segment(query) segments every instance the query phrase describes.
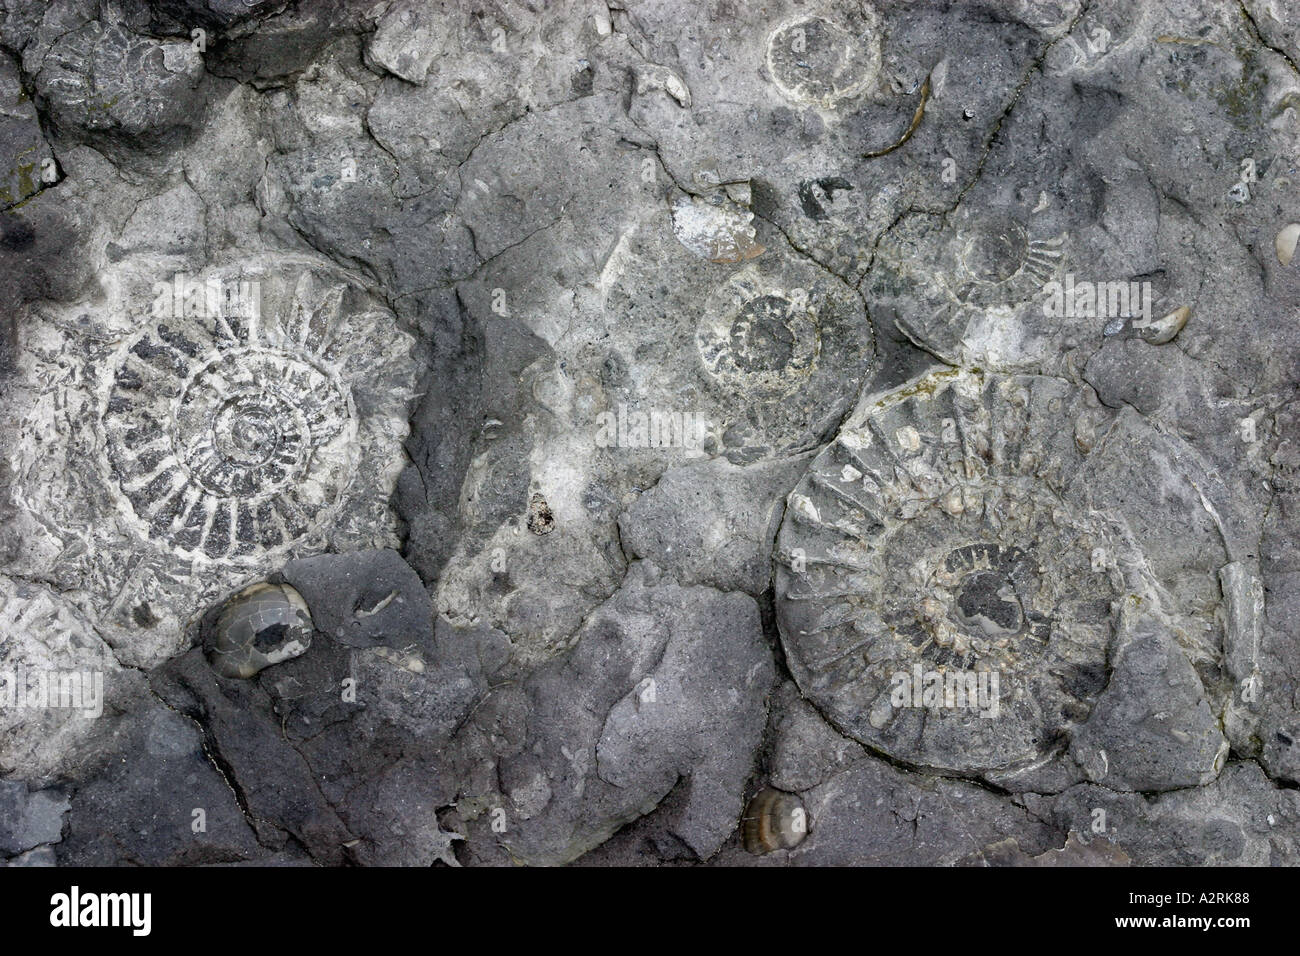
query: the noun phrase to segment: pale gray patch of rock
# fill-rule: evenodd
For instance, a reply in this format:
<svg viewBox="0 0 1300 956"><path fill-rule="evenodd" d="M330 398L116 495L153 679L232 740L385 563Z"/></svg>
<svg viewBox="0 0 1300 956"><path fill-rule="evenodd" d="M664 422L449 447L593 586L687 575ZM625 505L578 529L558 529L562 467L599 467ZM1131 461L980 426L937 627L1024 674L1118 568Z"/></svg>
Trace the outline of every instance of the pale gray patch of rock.
<svg viewBox="0 0 1300 956"><path fill-rule="evenodd" d="M643 493L619 519L621 542L631 559L646 559L663 568L672 568L674 576L683 584L699 584L725 591L742 591L756 597L768 588L771 576L771 552L784 497L807 465L807 457L737 466L721 458L668 470L654 487Z"/></svg>
<svg viewBox="0 0 1300 956"><path fill-rule="evenodd" d="M862 744L838 733L800 693L794 682L784 681L773 696L770 736L767 753L768 774L771 785L779 789L794 793L810 790L869 756Z"/></svg>
<svg viewBox="0 0 1300 956"><path fill-rule="evenodd" d="M189 185L183 183L157 196L143 201L128 220L117 245L122 254L147 253L202 259L206 239L205 208L199 197Z"/></svg>
<svg viewBox="0 0 1300 956"><path fill-rule="evenodd" d="M0 781L0 855L14 857L45 844L57 843L62 837L63 818L69 808L67 795L56 790L31 790L23 780L8 779Z"/></svg>
<svg viewBox="0 0 1300 956"><path fill-rule="evenodd" d="M367 63L378 70L384 70L413 84L421 85L425 82L431 63L443 51L435 44L436 28L431 11L424 4L406 0L396 0L379 19L375 33L366 46Z"/></svg>

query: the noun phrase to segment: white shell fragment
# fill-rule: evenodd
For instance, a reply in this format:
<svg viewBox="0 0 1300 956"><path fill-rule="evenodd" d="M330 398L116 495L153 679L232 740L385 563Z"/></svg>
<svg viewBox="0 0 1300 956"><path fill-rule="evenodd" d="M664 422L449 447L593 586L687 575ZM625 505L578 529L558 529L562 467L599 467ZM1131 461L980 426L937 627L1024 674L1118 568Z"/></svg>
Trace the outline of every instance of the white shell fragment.
<svg viewBox="0 0 1300 956"><path fill-rule="evenodd" d="M1170 312L1161 318L1148 324L1135 327L1142 339L1152 345L1166 344L1174 339L1186 325L1191 313L1190 307L1184 306Z"/></svg>
<svg viewBox="0 0 1300 956"><path fill-rule="evenodd" d="M1300 223L1291 223L1279 231L1275 239L1275 249L1279 262L1284 266L1289 265L1293 259L1297 246L1300 241Z"/></svg>

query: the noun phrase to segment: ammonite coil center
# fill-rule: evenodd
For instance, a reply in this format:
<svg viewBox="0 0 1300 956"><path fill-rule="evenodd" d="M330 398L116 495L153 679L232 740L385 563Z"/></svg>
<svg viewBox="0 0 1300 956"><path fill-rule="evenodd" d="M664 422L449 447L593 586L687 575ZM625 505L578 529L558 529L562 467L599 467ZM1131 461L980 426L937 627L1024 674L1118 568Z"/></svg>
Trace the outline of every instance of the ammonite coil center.
<svg viewBox="0 0 1300 956"><path fill-rule="evenodd" d="M784 369L795 360L796 337L792 327L792 303L775 295L764 295L745 304L740 314L732 324L730 337L733 359L738 368L747 372Z"/></svg>
<svg viewBox="0 0 1300 956"><path fill-rule="evenodd" d="M964 249L963 262L973 277L984 281L999 282L1007 280L1016 274L1025 262L1029 249L1029 240L1023 228L1014 223L1005 223L999 228L984 231L969 239Z"/></svg>
<svg viewBox="0 0 1300 956"><path fill-rule="evenodd" d="M214 424L214 443L221 456L241 466L254 466L268 463L280 444L282 431L275 412L267 409L255 398L244 397L227 403Z"/></svg>
<svg viewBox="0 0 1300 956"><path fill-rule="evenodd" d="M1063 238L1033 238L1023 224L1010 219L994 219L977 227L958 247L959 273L951 277L958 299L974 304L988 306L1013 303L1037 295L1048 280L1061 269Z"/></svg>
<svg viewBox="0 0 1300 956"><path fill-rule="evenodd" d="M220 353L194 374L177 403L175 421L185 426L171 431L176 455L197 483L214 495L247 499L267 496L301 477L312 442L309 414L314 406L335 404L341 396L328 394L337 389L326 374L301 359L275 351L246 349Z"/></svg>
<svg viewBox="0 0 1300 956"><path fill-rule="evenodd" d="M814 368L820 351L820 334L815 313L805 290L767 290L756 293L751 289L748 294L724 297L713 314L706 314L697 331L697 345L706 368L715 378L749 388L786 391L804 381Z"/></svg>

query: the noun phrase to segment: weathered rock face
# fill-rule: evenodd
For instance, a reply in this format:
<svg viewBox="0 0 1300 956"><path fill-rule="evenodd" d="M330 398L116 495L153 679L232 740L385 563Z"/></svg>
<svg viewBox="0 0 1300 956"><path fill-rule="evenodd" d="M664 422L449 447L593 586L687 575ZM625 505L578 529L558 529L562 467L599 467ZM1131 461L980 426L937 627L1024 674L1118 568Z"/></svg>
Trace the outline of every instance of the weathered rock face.
<svg viewBox="0 0 1300 956"><path fill-rule="evenodd" d="M461 800L461 816L471 823L468 851L486 858L501 853L518 862L549 865L572 861L674 794L681 798L673 804L662 841L689 858L708 859L736 829L744 784L752 772L766 717L766 697L773 680L773 667L754 601L743 594L725 594L703 587L684 588L661 579L653 566L638 562L619 591L590 616L571 652L538 669L520 686L499 691L474 716L467 739L480 759L495 749L496 787ZM471 805L478 819L468 820Z"/></svg>
<svg viewBox="0 0 1300 956"><path fill-rule="evenodd" d="M7 566L17 575L49 575L63 587L86 591L98 626L126 662L153 666L176 652L186 641L183 629L217 595L278 566L286 555L397 542L387 500L402 464L395 458L406 429L406 409L421 366L408 333L348 276L300 257L237 261L196 273L185 272L185 260L142 255L125 259L112 271L115 293L99 306L53 315L19 357L23 381L14 384L5 431L21 545Z"/></svg>
<svg viewBox="0 0 1300 956"><path fill-rule="evenodd" d="M60 20L54 7L42 21L35 40L23 50L24 70L30 74L37 95L54 124L69 135L117 139L129 146L159 149L171 144L201 122L204 98L201 87L205 74L202 57L188 40L160 41L137 35L121 24L95 18L89 12L60 21L55 35L53 21Z"/></svg>
<svg viewBox="0 0 1300 956"><path fill-rule="evenodd" d="M1300 828L1290 788L1300 782L1298 368L1300 14L1282 0L934 3L930 0L465 4L448 0L0 0L0 863L1064 865L1295 863Z"/></svg>
<svg viewBox="0 0 1300 956"><path fill-rule="evenodd" d="M19 70L13 62L7 58L0 58L0 147L5 165L4 181L0 188L0 208L8 209L32 196L46 186L57 181L59 175L57 166L42 133L37 112L21 86Z"/></svg>

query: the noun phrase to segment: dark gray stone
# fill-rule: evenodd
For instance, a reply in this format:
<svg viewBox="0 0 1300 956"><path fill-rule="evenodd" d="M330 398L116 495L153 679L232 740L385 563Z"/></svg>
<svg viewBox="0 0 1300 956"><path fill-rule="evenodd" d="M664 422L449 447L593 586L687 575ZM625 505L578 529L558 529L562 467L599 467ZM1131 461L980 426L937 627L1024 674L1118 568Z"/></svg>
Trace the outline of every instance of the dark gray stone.
<svg viewBox="0 0 1300 956"><path fill-rule="evenodd" d="M14 856L44 844L56 843L61 839L63 817L70 807L66 795L56 790L40 790L30 791L25 781L0 779L0 854Z"/></svg>
<svg viewBox="0 0 1300 956"><path fill-rule="evenodd" d="M97 757L80 767L67 821L67 837L55 847L60 865L95 866L130 864L150 866L222 863L258 860L270 854L259 842L230 783L231 765L223 765L196 723L156 702L122 718L97 748Z"/></svg>
<svg viewBox="0 0 1300 956"><path fill-rule="evenodd" d="M361 648L383 645L395 648L410 644L430 641L433 634L433 605L419 577L395 550L383 550L311 557L291 562L282 569L282 577L303 595L311 611L312 620L317 630L344 645Z"/></svg>
<svg viewBox="0 0 1300 956"><path fill-rule="evenodd" d="M677 792L681 797L663 828L696 860L711 857L735 829L766 716L766 698L774 675L754 602L745 596L655 582L656 572L645 563L634 565L623 588L592 615L573 651L536 671L523 686L504 688L495 694L494 708L476 711L474 725L497 748L497 792L472 794L481 809L467 835L470 853L489 854L496 843L511 859L539 866L571 862ZM459 801L463 817L472 804L465 794Z"/></svg>

